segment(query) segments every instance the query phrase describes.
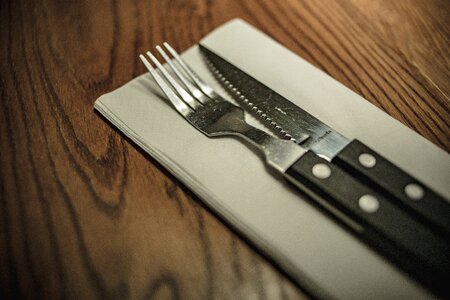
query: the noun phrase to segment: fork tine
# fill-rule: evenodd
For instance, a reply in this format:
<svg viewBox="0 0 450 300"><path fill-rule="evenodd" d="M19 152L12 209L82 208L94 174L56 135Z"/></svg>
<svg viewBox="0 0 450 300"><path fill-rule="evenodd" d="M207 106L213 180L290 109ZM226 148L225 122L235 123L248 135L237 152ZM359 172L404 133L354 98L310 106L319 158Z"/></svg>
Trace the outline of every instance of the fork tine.
<svg viewBox="0 0 450 300"><path fill-rule="evenodd" d="M169 86L158 74L147 59L146 59L144 55L139 55L139 56L141 60L144 64L154 79L171 102L178 112L182 114L183 116L187 116L188 114L193 112L193 111L187 104L183 102Z"/></svg>
<svg viewBox="0 0 450 300"><path fill-rule="evenodd" d="M194 99L170 74L167 71L150 51L146 53L161 72L166 79L172 86L186 103L192 108L195 110L195 109L201 105L201 104Z"/></svg>
<svg viewBox="0 0 450 300"><path fill-rule="evenodd" d="M176 75L189 91L197 100L204 104L211 100L196 86L184 75L182 73L175 65L173 62L165 52L160 46L155 47L161 55L171 68Z"/></svg>
<svg viewBox="0 0 450 300"><path fill-rule="evenodd" d="M196 74L174 49L166 42L162 43L165 47L171 54L175 59L181 66L183 69L203 92L205 94L209 97L215 100L223 100L223 98L219 95L207 84Z"/></svg>
<svg viewBox="0 0 450 300"><path fill-rule="evenodd" d="M197 98L199 95L200 91L186 78L174 64L172 60L170 58L160 46L159 45L155 47L157 50L167 63L175 74L186 87L190 92L192 94Z"/></svg>

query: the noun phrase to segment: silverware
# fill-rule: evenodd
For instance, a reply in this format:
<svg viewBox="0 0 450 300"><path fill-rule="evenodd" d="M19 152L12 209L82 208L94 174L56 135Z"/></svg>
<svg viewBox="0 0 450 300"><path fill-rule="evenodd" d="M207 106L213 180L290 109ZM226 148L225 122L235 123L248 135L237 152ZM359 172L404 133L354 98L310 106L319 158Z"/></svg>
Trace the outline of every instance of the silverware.
<svg viewBox="0 0 450 300"><path fill-rule="evenodd" d="M282 175L302 192L307 194L318 204L349 228L355 234L385 255L395 261L400 260L403 268L408 272L425 271L433 274L432 280L440 280L449 272L442 266L449 265L450 259L446 253L450 253L449 245L424 226L394 205L371 187L365 185L337 166L292 141L277 138L246 123L243 110L226 100L205 83L183 60L171 46L164 42L165 49L175 58L173 62L163 49L157 45L157 50L168 64L176 78L171 75L149 51L147 55L156 67L156 70L143 54L139 56L150 73L177 111L194 127L208 137L227 136L236 136L256 147L264 154L266 164Z"/></svg>
<svg viewBox="0 0 450 300"><path fill-rule="evenodd" d="M288 141L274 137L258 129L247 124L244 119L244 112L240 107L236 106L224 99L198 77L184 62L173 49L168 44L164 44L167 49L176 59L178 63L182 66L183 70L179 70L169 58L159 45L156 48L166 61L181 82L181 84L175 80L150 52L146 52L148 56L161 72L165 80L160 76L143 55L139 56L151 74L178 112L192 124L197 129L209 137L233 135L241 137L261 150L265 156L267 164L280 172L284 172L307 151ZM181 72L185 72L191 77L188 80ZM187 90L181 85L182 83L187 89Z"/></svg>
<svg viewBox="0 0 450 300"><path fill-rule="evenodd" d="M281 137L292 140L309 150L339 166L355 177L360 178L382 193L395 204L406 210L428 226L450 239L450 205L446 200L424 184L417 180L375 151L357 140L352 140L344 136L293 103L200 44L200 49L207 61L209 66L224 85L242 106L257 117L273 126Z"/></svg>

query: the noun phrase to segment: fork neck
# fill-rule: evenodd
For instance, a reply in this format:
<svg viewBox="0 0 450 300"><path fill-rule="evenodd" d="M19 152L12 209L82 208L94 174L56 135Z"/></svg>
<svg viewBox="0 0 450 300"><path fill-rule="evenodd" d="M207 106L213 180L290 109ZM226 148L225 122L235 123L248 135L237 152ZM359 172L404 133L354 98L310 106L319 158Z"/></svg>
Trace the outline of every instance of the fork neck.
<svg viewBox="0 0 450 300"><path fill-rule="evenodd" d="M273 136L263 131L248 124L244 123L239 125L240 129L235 132L235 135L249 142L257 148L261 150L265 157L267 164L282 174L297 160L306 153L307 150L289 140L284 140Z"/></svg>

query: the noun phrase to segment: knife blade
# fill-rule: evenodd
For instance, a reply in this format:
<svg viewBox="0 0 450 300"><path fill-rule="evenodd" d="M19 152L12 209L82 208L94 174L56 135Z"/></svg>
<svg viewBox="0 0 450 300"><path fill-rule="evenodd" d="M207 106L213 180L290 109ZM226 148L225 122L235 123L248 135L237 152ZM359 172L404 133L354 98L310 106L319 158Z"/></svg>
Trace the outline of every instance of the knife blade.
<svg viewBox="0 0 450 300"><path fill-rule="evenodd" d="M208 65L232 95L241 103L242 107L274 128L282 138L289 139L325 159L337 165L355 177L374 188L385 196L394 204L404 209L424 224L450 239L450 203L430 188L363 143L358 140L351 140L338 132L293 103L204 46L199 44L200 49L206 60Z"/></svg>

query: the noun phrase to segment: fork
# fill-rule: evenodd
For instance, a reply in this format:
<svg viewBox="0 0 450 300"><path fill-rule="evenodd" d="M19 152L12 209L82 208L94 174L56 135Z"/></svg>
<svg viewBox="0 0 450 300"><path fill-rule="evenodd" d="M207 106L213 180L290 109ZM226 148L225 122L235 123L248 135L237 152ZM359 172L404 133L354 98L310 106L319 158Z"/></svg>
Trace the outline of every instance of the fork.
<svg viewBox="0 0 450 300"><path fill-rule="evenodd" d="M436 255L436 253L450 253L449 245L420 223L407 215L372 188L360 182L335 165L309 151L290 140L280 139L246 123L243 109L231 103L219 94L197 75L172 47L168 43L164 43L165 50L157 45L156 49L172 71L171 74L149 50L146 54L156 68L141 53L140 58L153 78L167 97L175 109L194 127L208 137L235 136L253 145L263 153L266 164L280 174L302 192L308 194L313 201L324 209L359 237L407 270L420 266L423 274L438 273L444 276L447 272L441 267L450 265L449 257L445 255ZM166 51L172 56L172 61Z"/></svg>
<svg viewBox="0 0 450 300"><path fill-rule="evenodd" d="M144 56L139 56L155 80L178 112L202 133L209 137L233 135L244 139L262 151L269 166L283 173L300 157L307 151L290 141L277 138L246 123L243 109L231 103L216 92L197 75L168 43L163 44L182 69L177 68L174 63L159 45L156 49L168 64L180 82L174 79L150 51L146 53L165 79L161 77Z"/></svg>

